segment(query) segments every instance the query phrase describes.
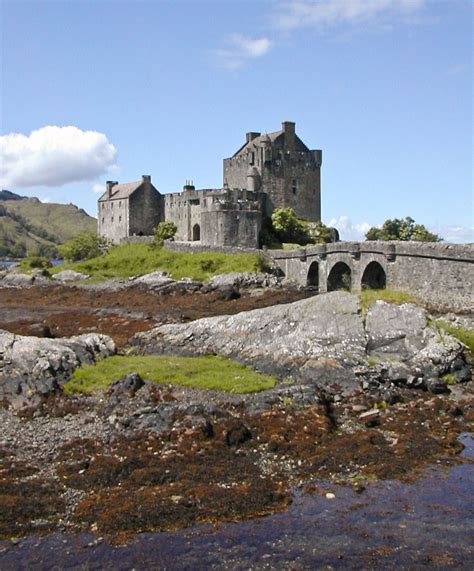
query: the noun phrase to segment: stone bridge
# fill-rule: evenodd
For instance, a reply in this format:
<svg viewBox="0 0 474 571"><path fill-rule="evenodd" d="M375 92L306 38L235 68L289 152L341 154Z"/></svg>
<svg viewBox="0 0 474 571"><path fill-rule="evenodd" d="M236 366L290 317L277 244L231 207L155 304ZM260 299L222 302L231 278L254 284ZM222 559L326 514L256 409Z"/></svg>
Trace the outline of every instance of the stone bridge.
<svg viewBox="0 0 474 571"><path fill-rule="evenodd" d="M474 244L448 244L438 243L365 241L367 242L341 242L310 247L291 251L267 250L267 254L282 271L288 280L304 286L312 286L322 293L339 289L347 289L357 293L363 288L388 288L410 292L434 306L474 312Z"/></svg>

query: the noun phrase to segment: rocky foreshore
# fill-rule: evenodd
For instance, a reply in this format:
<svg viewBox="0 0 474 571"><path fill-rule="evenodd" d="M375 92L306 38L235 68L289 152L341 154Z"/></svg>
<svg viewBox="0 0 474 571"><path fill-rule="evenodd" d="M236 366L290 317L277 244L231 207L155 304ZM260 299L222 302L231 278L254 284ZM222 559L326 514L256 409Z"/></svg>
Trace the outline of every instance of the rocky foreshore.
<svg viewBox="0 0 474 571"><path fill-rule="evenodd" d="M228 290L157 293L149 283L123 290L102 291L73 286L4 289L2 302L25 303L37 293L63 304L62 310L83 312L96 302L98 311L118 311L139 310L178 307L180 311L189 311L192 321L176 316L166 323L155 313L144 331L135 335L129 349L149 354L166 353L193 355L212 353L234 358L279 377L276 387L250 396L156 384L135 374L114 380L108 390L88 395L65 395L61 388L76 366L106 357L116 351L113 339L102 334L90 333L70 338L37 338L4 331L0 335L0 387L2 394L0 452L1 469L0 536L4 538L35 533L86 530L124 540L135 532L172 529L202 522L245 518L286 509L296 485L317 494L319 480L347 483L361 493L372 479L414 478L429 463L451 464L459 461L459 432L472 431L473 407L472 356L458 340L438 330L425 309L409 304L399 306L378 302L365 311L356 296L341 292L294 301L284 291L248 296L229 278L240 297L223 295ZM130 335L137 332L131 320L124 328ZM220 315L228 307L234 314ZM266 300L269 306L255 309Z"/></svg>

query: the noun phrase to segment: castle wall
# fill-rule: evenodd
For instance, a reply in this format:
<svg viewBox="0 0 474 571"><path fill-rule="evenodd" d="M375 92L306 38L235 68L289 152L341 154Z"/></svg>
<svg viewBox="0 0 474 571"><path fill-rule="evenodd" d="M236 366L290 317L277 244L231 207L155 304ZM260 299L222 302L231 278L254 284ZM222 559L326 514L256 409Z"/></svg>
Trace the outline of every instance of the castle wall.
<svg viewBox="0 0 474 571"><path fill-rule="evenodd" d="M163 197L153 187L150 183L144 183L130 196L129 203L129 231L128 235L153 235L153 229L164 219Z"/></svg>
<svg viewBox="0 0 474 571"><path fill-rule="evenodd" d="M234 246L238 245L244 248L258 248L262 216L260 211L217 210L205 211L202 214L202 244L212 246Z"/></svg>
<svg viewBox="0 0 474 571"><path fill-rule="evenodd" d="M129 199L122 199L120 200L111 200L98 203L98 229L99 235L111 242L117 244L129 235Z"/></svg>

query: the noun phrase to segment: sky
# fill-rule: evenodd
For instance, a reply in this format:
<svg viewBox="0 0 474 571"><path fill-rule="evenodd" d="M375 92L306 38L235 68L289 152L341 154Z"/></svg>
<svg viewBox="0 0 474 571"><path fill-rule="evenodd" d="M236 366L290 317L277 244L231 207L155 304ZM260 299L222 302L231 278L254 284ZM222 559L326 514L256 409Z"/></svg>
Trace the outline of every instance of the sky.
<svg viewBox="0 0 474 571"><path fill-rule="evenodd" d="M410 216L452 242L474 242L472 79L472 29L473 3L469 0L137 0L68 0L44 1L0 0L1 46L0 179L3 188L48 202L74 203L93 215L106 180L133 181L148 173L161 193L179 191L188 178L199 188L222 187L222 160L240 148L248 131L270 132L279 130L284 120L296 122L296 132L310 149L322 149L322 221L338 228L343 239L362 239L369 226L381 225L385 219Z"/></svg>

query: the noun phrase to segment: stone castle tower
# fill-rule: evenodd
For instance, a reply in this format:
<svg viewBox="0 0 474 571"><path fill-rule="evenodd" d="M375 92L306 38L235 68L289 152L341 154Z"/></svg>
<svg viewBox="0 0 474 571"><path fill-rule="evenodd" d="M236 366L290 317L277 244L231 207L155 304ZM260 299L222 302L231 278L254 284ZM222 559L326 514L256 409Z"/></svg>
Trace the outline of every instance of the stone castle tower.
<svg viewBox="0 0 474 571"><path fill-rule="evenodd" d="M292 207L298 217L310 221L319 221L321 217L321 181L320 174L322 158L322 150L310 150L295 133L295 123L287 121L282 123L282 130L268 134L253 132L247 133L245 144L230 158L224 160L224 188L243 188L254 191L262 191L267 195L265 215L270 215L275 208Z"/></svg>

